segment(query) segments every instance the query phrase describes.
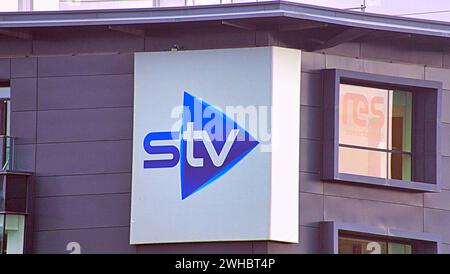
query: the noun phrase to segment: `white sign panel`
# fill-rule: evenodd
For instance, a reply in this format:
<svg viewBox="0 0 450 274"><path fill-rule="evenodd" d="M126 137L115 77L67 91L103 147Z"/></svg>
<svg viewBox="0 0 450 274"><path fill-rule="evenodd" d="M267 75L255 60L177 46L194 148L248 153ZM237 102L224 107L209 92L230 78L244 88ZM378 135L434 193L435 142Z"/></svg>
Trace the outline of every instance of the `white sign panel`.
<svg viewBox="0 0 450 274"><path fill-rule="evenodd" d="M269 240L298 243L299 224L298 217L300 94L300 51L275 47L258 48L136 53L135 60L134 126L131 225L130 244L138 244L184 242Z"/></svg>

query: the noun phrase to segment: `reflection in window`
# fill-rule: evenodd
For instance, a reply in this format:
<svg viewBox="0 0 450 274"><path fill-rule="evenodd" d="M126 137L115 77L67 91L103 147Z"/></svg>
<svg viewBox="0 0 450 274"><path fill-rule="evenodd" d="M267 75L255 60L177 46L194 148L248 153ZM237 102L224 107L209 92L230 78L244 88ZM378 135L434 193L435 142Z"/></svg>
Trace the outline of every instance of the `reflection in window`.
<svg viewBox="0 0 450 274"><path fill-rule="evenodd" d="M11 152L12 146L11 139L7 136L10 136L11 120L11 110L10 91L10 87L0 87L0 165L1 163L0 169L6 170L12 163L12 150Z"/></svg>
<svg viewBox="0 0 450 274"><path fill-rule="evenodd" d="M412 181L412 154L411 150L412 134L412 94L409 92L368 87L345 84L341 84L339 98L339 172L349 174Z"/></svg>
<svg viewBox="0 0 450 274"><path fill-rule="evenodd" d="M339 172L357 175L377 177L386 178L387 175L386 170L387 172L386 166L387 162L386 153L378 151L359 149L352 148L340 146L339 149Z"/></svg>
<svg viewBox="0 0 450 274"><path fill-rule="evenodd" d="M9 215L0 214L0 240L1 254L22 254L24 250L24 244L25 222L25 216L21 215L15 215L7 214Z"/></svg>
<svg viewBox="0 0 450 274"><path fill-rule="evenodd" d="M390 171L390 179L411 180L411 152L412 130L412 94L409 92L399 91L389 92L393 94L393 99L390 105L390 110L391 120L389 134L389 149L393 151L389 162L391 165L389 169Z"/></svg>
<svg viewBox="0 0 450 274"><path fill-rule="evenodd" d="M412 244L405 242L399 242L390 240L368 237L348 235L344 234L340 234L338 244L339 254L412 254Z"/></svg>

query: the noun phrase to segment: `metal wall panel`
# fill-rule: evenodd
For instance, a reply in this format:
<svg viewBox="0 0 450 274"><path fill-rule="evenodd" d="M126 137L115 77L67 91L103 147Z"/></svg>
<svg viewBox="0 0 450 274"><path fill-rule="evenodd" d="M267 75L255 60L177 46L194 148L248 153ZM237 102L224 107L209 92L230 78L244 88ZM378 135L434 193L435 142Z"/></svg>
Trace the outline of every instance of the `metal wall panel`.
<svg viewBox="0 0 450 274"><path fill-rule="evenodd" d="M15 78L10 81L11 91L12 89L11 96L11 107L12 111L17 111L36 110L37 86L37 78Z"/></svg>
<svg viewBox="0 0 450 274"><path fill-rule="evenodd" d="M237 254L248 254L253 253L253 242L210 242L208 243L185 243L165 244L143 245L139 245L136 247L137 253L142 254L206 254L210 253Z"/></svg>
<svg viewBox="0 0 450 274"><path fill-rule="evenodd" d="M16 112L12 111L11 114L11 124L10 128L11 132L11 136L18 136L15 140L15 144L34 144L36 141L36 111L20 111Z"/></svg>
<svg viewBox="0 0 450 274"><path fill-rule="evenodd" d="M97 55L93 54L87 55L78 55L72 56L73 55L43 57L39 57L38 62L38 77L61 76L70 76L83 75L90 76L95 75L118 74L132 74L134 69L133 54L126 54L113 54Z"/></svg>
<svg viewBox="0 0 450 274"><path fill-rule="evenodd" d="M301 139L300 144L300 171L312 173L319 173L321 164L321 143L318 141L303 139Z"/></svg>
<svg viewBox="0 0 450 274"><path fill-rule="evenodd" d="M304 226L315 227L319 227L320 222L324 221L324 197L325 196L321 195L302 192L300 194L300 203L299 207L301 211L299 218L300 218L300 225Z"/></svg>
<svg viewBox="0 0 450 274"><path fill-rule="evenodd" d="M101 174L79 175L53 176L35 177L36 185L35 193L36 197L62 196L79 195L107 194L122 193L131 193L131 173L114 173L110 174Z"/></svg>
<svg viewBox="0 0 450 274"><path fill-rule="evenodd" d="M322 127L322 108L318 107L301 106L300 123L300 134L301 138L307 139L318 140L320 141L321 137Z"/></svg>
<svg viewBox="0 0 450 274"><path fill-rule="evenodd" d="M67 54L117 52L125 52L144 51L144 37L130 34L110 29L106 26L102 26L100 27L86 28L81 31L78 29L69 28L61 29L56 33L52 31L48 32L41 29L37 35L38 39L35 40L33 44L33 50L34 54L44 55Z"/></svg>
<svg viewBox="0 0 450 274"><path fill-rule="evenodd" d="M61 230L64 229L85 229L103 227L126 227L129 222L130 213L129 209L130 199L130 194L106 194L102 195L82 195L51 197L39 197L35 199L35 231Z"/></svg>
<svg viewBox="0 0 450 274"><path fill-rule="evenodd" d="M17 58L12 58L11 61L11 78L35 77L37 76L37 57L19 57Z"/></svg>
<svg viewBox="0 0 450 274"><path fill-rule="evenodd" d="M314 106L319 107L322 105L323 95L323 81L321 73L310 73L302 72L301 79L302 79L301 84L301 105L310 106ZM303 59L303 54L302 57Z"/></svg>
<svg viewBox="0 0 450 274"><path fill-rule="evenodd" d="M64 142L95 141L130 139L132 138L133 110L131 107L125 107L123 108L103 108L89 109L67 110L51 110L38 112L37 131L37 143Z"/></svg>
<svg viewBox="0 0 450 274"><path fill-rule="evenodd" d="M423 206L423 198L424 194L419 192L411 192L397 189L379 188L369 187L356 184L324 183L324 191L325 195L351 198L358 199L370 200L379 201L390 203L409 205L416 206Z"/></svg>
<svg viewBox="0 0 450 274"><path fill-rule="evenodd" d="M79 243L80 247L80 251L82 254L91 253L104 253L111 254L118 253L123 254L132 253L136 253L136 249L128 244L129 227L106 227L104 228L78 229L42 231L35 232L33 236L34 240L34 252L40 254L46 254L50 253L54 254L63 253L72 253L71 249L67 250L69 243L74 242Z"/></svg>
<svg viewBox="0 0 450 274"><path fill-rule="evenodd" d="M74 76L39 78L38 89L39 96L38 99L38 106L39 110L61 109L79 109L90 108L113 107L133 107L133 74L120 74L118 75Z"/></svg>
<svg viewBox="0 0 450 274"><path fill-rule="evenodd" d="M324 217L325 221L333 220L333 221L377 227L388 227L392 229L397 229L411 231L423 231L423 225L424 221L423 216L423 207L411 206L401 204L359 199L329 196L325 196Z"/></svg>
<svg viewBox="0 0 450 274"><path fill-rule="evenodd" d="M441 236L443 243L450 244L450 230L448 229L450 226L450 210L435 209L429 208L424 208L424 231L426 232L435 233Z"/></svg>
<svg viewBox="0 0 450 274"><path fill-rule="evenodd" d="M61 175L75 175L105 173L131 172L131 149L132 147L131 140L126 140L122 141L108 141L65 143L37 144L36 167L36 176Z"/></svg>
<svg viewBox="0 0 450 274"><path fill-rule="evenodd" d="M268 242L268 253L283 254L287 254L291 253L298 254L303 254L320 253L320 245L319 228L304 226L300 226L300 242L297 244L285 244L274 242Z"/></svg>

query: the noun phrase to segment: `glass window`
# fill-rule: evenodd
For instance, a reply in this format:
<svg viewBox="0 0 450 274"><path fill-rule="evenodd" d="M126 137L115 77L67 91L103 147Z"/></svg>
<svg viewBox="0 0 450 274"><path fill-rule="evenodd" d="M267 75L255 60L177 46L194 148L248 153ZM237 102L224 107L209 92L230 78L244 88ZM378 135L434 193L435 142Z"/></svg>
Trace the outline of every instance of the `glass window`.
<svg viewBox="0 0 450 274"><path fill-rule="evenodd" d="M338 246L339 254L412 254L412 244L405 242L399 242L392 240L376 238L377 237L369 237L348 235L340 233L339 237Z"/></svg>
<svg viewBox="0 0 450 274"><path fill-rule="evenodd" d="M6 193L5 194L6 187L5 176L1 176L0 179L0 212L6 211L6 199L5 201Z"/></svg>
<svg viewBox="0 0 450 274"><path fill-rule="evenodd" d="M340 173L412 181L412 153L411 149L412 137L412 92L376 88L346 84L340 84L339 105L339 158L338 169Z"/></svg>
<svg viewBox="0 0 450 274"><path fill-rule="evenodd" d="M25 219L25 216L21 215L4 214L0 214L0 240L1 254L23 254L24 248Z"/></svg>
<svg viewBox="0 0 450 274"><path fill-rule="evenodd" d="M6 136L10 136L10 123L11 114L10 91L10 87L0 87L0 137L1 135L0 142L0 147L1 169L7 169L11 159L11 145L12 147L11 140Z"/></svg>
<svg viewBox="0 0 450 274"><path fill-rule="evenodd" d="M0 254L6 254L5 233L5 218L3 214L0 214Z"/></svg>
<svg viewBox="0 0 450 274"><path fill-rule="evenodd" d="M386 153L380 151L368 150L357 148L344 147L340 146L339 149L339 172L344 173L358 175L378 177L382 178L386 178L386 166L387 160Z"/></svg>

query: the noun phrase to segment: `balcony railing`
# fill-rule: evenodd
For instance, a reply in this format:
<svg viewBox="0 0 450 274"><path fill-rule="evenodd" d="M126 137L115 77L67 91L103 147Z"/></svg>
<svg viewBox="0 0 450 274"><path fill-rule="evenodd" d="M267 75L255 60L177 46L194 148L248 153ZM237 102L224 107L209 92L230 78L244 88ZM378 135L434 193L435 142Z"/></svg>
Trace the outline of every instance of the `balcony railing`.
<svg viewBox="0 0 450 274"><path fill-rule="evenodd" d="M10 136L2 135L0 135L0 158L1 170L4 171L9 171L14 170L15 166L15 157L14 159L15 153L15 138Z"/></svg>

